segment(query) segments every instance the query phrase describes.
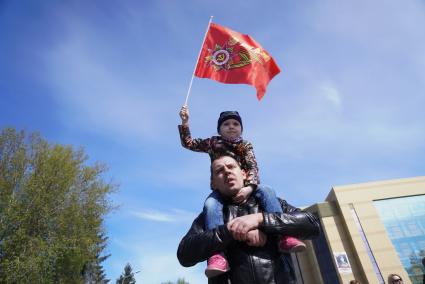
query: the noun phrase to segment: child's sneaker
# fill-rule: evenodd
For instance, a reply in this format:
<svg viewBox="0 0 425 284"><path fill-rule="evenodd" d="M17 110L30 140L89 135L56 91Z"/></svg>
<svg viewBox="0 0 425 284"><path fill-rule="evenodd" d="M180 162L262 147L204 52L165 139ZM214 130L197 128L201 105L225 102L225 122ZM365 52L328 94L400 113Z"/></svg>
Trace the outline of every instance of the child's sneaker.
<svg viewBox="0 0 425 284"><path fill-rule="evenodd" d="M306 249L306 245L303 242L296 238L288 236L282 236L279 241L279 250L282 252L290 252L288 253L300 252L304 251Z"/></svg>
<svg viewBox="0 0 425 284"><path fill-rule="evenodd" d="M229 271L229 267L227 259L222 255L220 254L215 254L208 259L207 263L207 267L205 271L205 275L209 278L217 276L226 272Z"/></svg>

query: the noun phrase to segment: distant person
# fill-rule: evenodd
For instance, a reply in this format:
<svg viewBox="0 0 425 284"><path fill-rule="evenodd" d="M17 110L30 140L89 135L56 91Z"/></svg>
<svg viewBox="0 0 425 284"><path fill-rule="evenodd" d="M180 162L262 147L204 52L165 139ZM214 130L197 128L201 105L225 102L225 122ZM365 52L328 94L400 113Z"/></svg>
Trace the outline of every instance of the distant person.
<svg viewBox="0 0 425 284"><path fill-rule="evenodd" d="M182 266L189 267L206 260L220 251L225 251L231 270L220 275L208 279L208 284L296 284L289 254L280 254L276 248L276 242L280 235L287 234L301 238L311 238L319 235L319 225L318 220L314 215L296 208L280 199L280 203L283 213L268 213L262 211L258 201L251 195L244 204L237 203L233 201L243 187L247 177L246 173L242 170L236 160L228 156L223 156L213 161L211 166L212 186L222 195L224 203L224 224L212 229L205 229L205 216L203 211L194 221L190 229L180 242L177 253L178 260Z"/></svg>
<svg viewBox="0 0 425 284"><path fill-rule="evenodd" d="M390 274L388 277L388 283L391 284L404 284L404 283L400 275L396 274Z"/></svg>
<svg viewBox="0 0 425 284"><path fill-rule="evenodd" d="M272 213L282 213L282 209L274 191L270 188L259 184L258 168L252 144L241 137L243 127L241 117L237 111L225 111L220 114L217 125L217 131L219 135L204 139L198 138L192 139L189 127L189 111L186 105L181 108L179 113L182 123L178 127L182 146L192 151L208 153L212 161L217 158L225 155L233 157L241 166L247 175L244 186L239 190L238 194L233 197L233 201L237 203L244 203L252 193L256 198L265 212ZM203 208L206 230L212 230L224 224L223 215L223 198L219 191L213 190L206 200ZM220 251L208 258L207 266L205 273L207 277L212 277L224 273L230 269L224 252ZM279 240L277 246L281 252L298 252L304 250L306 246L303 242L285 233Z"/></svg>

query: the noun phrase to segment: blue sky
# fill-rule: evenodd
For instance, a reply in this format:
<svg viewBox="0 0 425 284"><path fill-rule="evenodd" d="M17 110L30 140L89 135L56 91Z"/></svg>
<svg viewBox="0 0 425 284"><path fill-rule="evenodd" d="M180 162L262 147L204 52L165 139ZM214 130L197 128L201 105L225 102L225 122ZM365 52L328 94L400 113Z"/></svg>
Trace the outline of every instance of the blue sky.
<svg viewBox="0 0 425 284"><path fill-rule="evenodd" d="M195 77L189 102L193 137L214 136L218 114L224 110L238 110L243 117L245 138L254 144L262 182L275 188L278 194L297 207L323 201L332 186L424 175L425 143L425 2L417 0L381 0L241 1L149 0L139 1L0 1L0 127L12 126L29 132L38 131L51 142L84 147L92 163L99 160L109 165L108 177L120 185L120 191L110 198L121 208L108 216L105 224L109 237L107 252L113 254L104 264L109 278L115 281L128 261L139 272L135 278L142 283L158 283L183 277L191 283L205 283L204 263L188 269L180 266L175 256L178 243L198 213L209 190L209 159L207 155L187 151L180 146L177 129L179 110L184 101L195 62L210 15L214 15L214 22L252 36L273 56L282 70L271 82L263 101L257 102L254 87L246 85L227 85Z"/></svg>

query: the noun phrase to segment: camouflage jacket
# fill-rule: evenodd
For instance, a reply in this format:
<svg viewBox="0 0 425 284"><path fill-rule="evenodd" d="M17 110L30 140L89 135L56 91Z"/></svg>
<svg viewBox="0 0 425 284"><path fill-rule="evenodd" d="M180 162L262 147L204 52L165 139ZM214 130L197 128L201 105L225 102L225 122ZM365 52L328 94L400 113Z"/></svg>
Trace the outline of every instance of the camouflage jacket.
<svg viewBox="0 0 425 284"><path fill-rule="evenodd" d="M241 166L242 169L246 171L247 177L245 185L251 185L255 188L260 183L258 173L258 169L256 159L254 153L252 144L244 139L237 142L231 142L226 140L220 136L214 136L204 139L200 138L192 139L189 127L181 125L178 125L180 135L181 143L183 147L193 151L208 153L212 161L222 156L230 156L237 160Z"/></svg>

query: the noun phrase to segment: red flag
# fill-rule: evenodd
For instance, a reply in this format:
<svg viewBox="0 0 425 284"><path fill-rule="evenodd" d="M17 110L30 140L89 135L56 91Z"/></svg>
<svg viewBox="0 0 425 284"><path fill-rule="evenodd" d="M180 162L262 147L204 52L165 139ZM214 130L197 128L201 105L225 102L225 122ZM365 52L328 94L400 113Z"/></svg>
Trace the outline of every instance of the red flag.
<svg viewBox="0 0 425 284"><path fill-rule="evenodd" d="M249 35L245 35L216 24L212 23L211 24L204 42L196 68L195 75L201 78L209 78L219 82L233 84L242 83L252 85L257 89L257 98L261 100L271 79L281 71L272 57L253 39Z"/></svg>

